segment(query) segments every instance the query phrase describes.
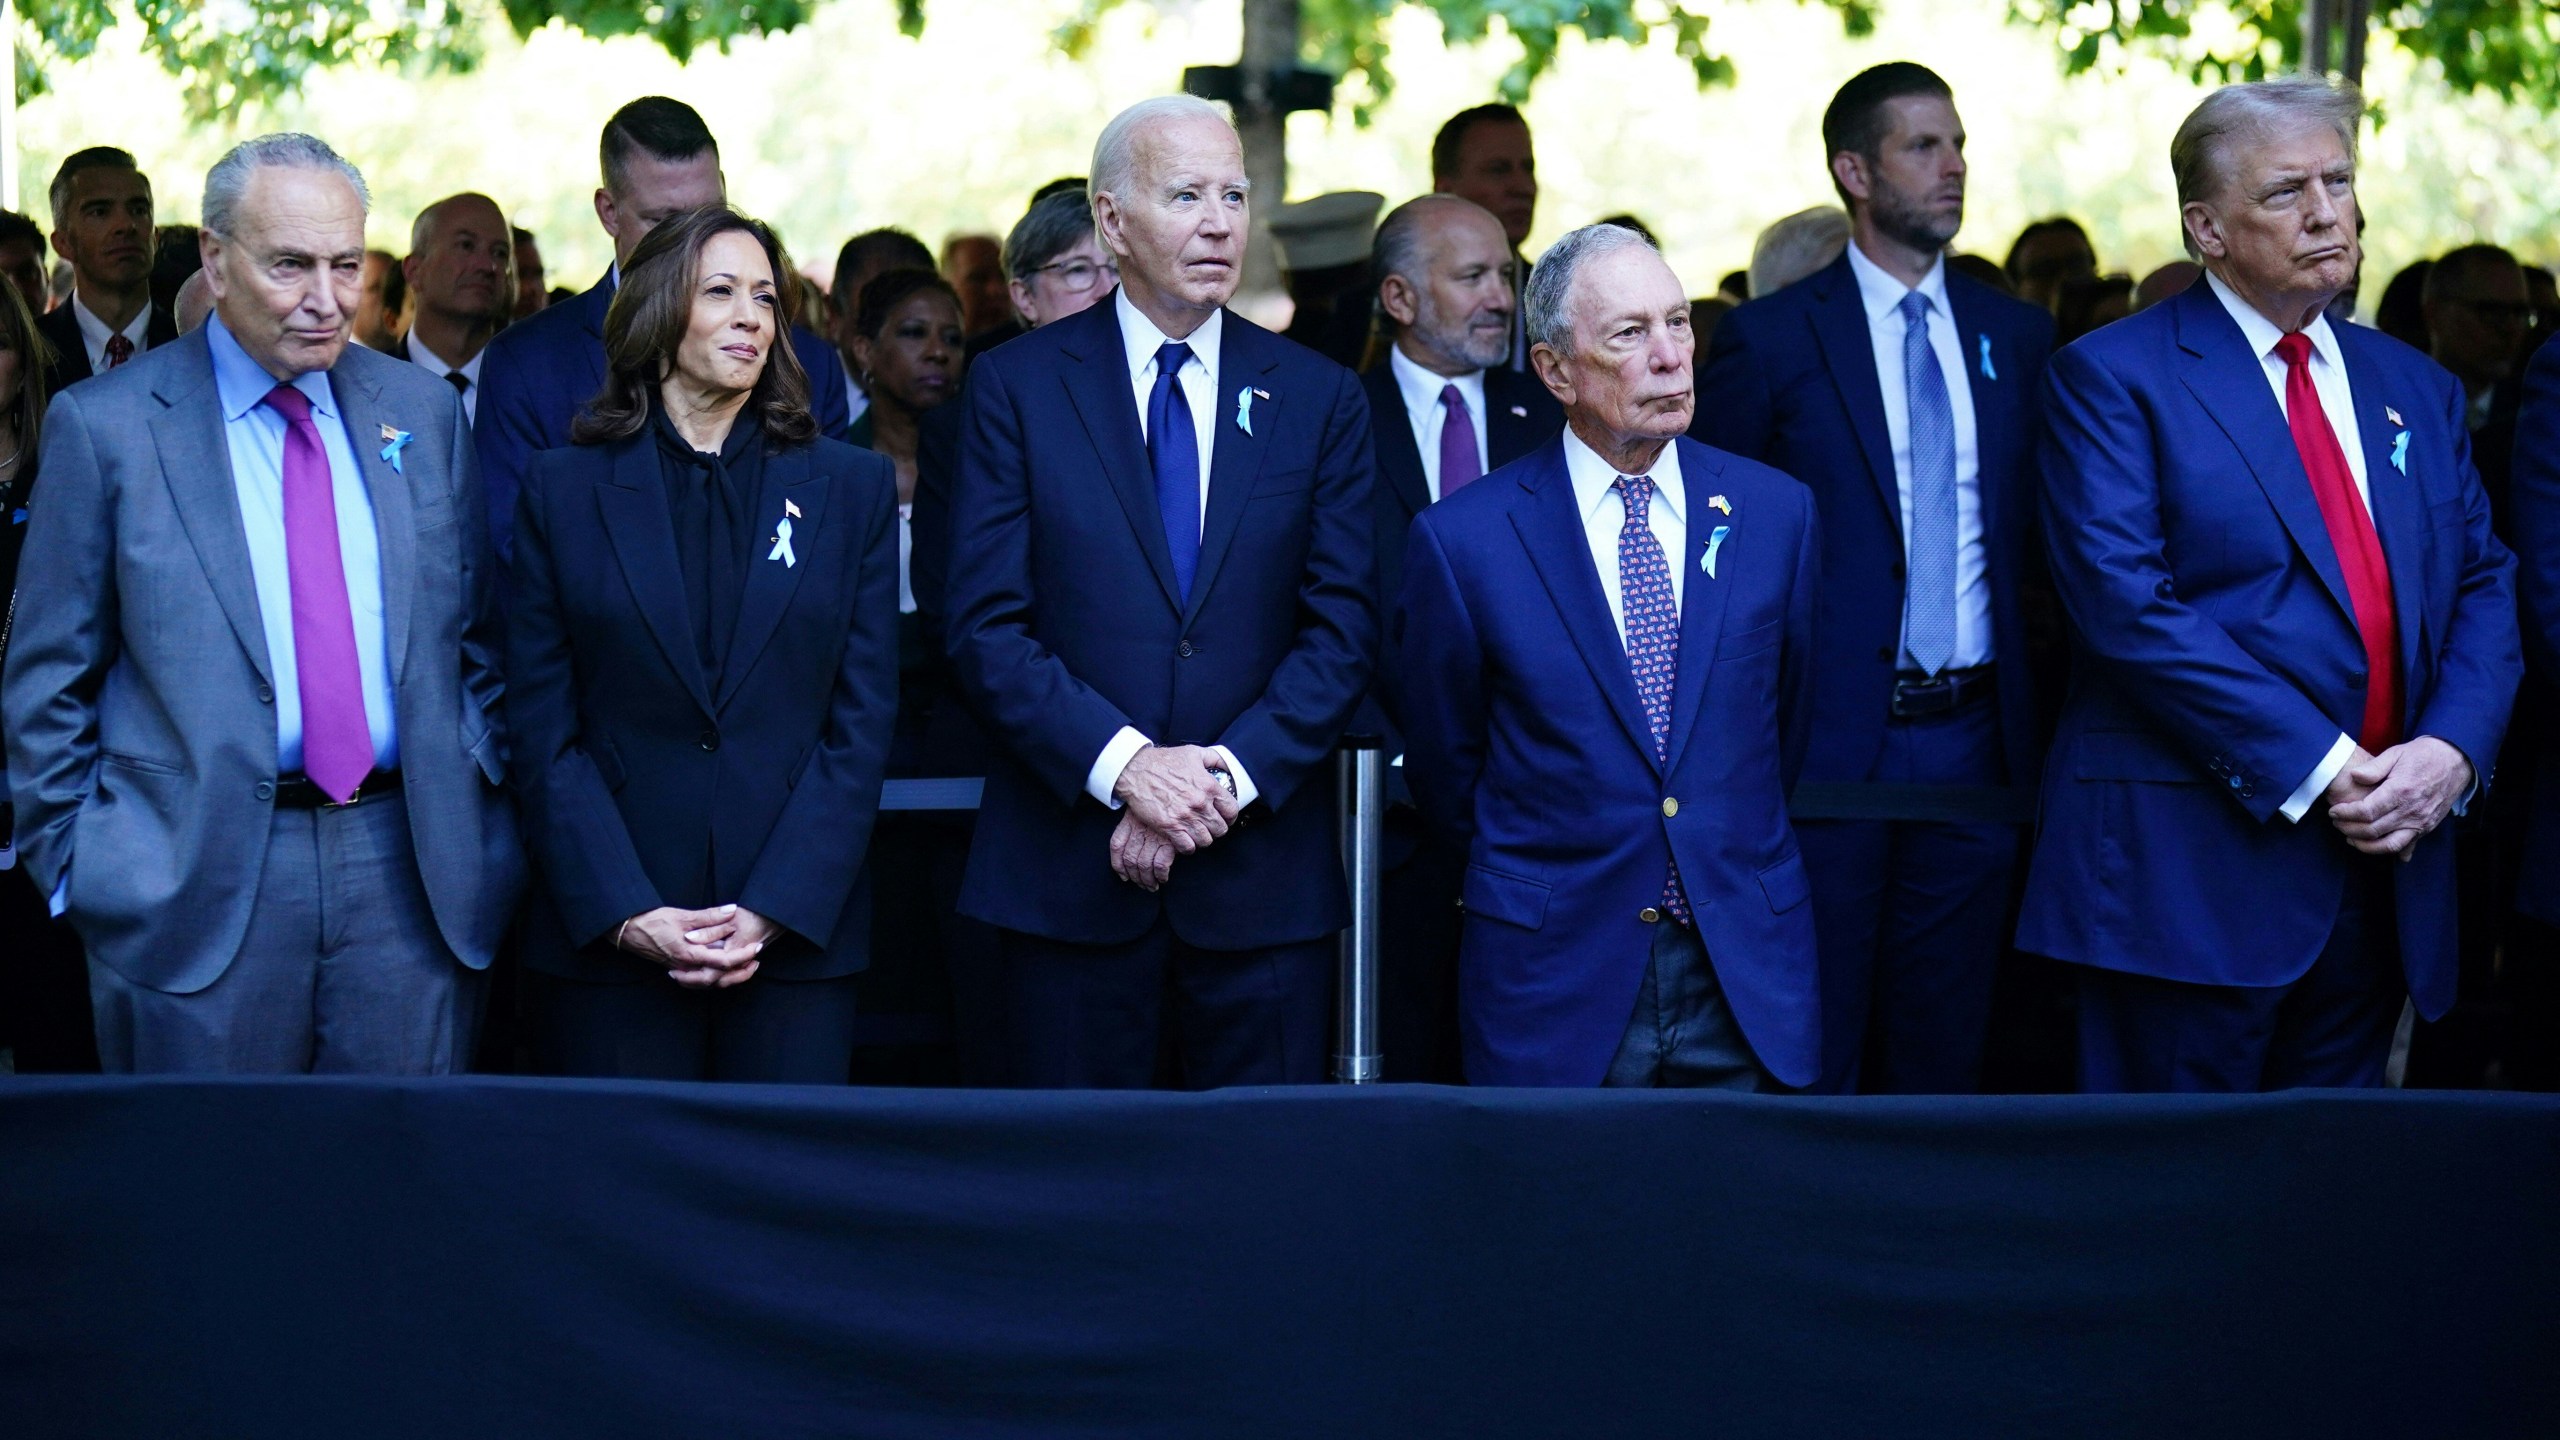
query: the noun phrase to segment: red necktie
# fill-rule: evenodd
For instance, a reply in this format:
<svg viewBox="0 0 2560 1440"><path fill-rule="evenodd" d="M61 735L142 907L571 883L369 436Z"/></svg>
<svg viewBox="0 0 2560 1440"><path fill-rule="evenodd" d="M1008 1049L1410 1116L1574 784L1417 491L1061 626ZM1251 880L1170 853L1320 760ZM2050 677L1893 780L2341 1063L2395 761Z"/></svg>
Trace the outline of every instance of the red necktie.
<svg viewBox="0 0 2560 1440"><path fill-rule="evenodd" d="M2286 401L2288 424L2343 573L2354 617L2366 655L2367 691L2358 744L2376 755L2398 740L2397 617L2387 563L2370 514L2327 416L2308 368L2311 345L2306 336L2296 333L2282 336L2275 349L2287 364Z"/></svg>
<svg viewBox="0 0 2560 1440"><path fill-rule="evenodd" d="M113 369L127 362L135 352L135 346L129 338L120 333L111 336L106 345L107 368Z"/></svg>

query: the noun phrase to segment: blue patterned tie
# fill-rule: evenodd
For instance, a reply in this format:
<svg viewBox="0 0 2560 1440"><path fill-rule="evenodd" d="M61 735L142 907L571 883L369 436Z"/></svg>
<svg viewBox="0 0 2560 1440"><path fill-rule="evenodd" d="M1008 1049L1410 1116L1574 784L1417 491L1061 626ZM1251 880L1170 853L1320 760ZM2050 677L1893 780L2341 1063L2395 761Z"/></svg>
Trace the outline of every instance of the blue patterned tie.
<svg viewBox="0 0 2560 1440"><path fill-rule="evenodd" d="M1201 506L1197 436L1192 413L1178 375L1192 355L1187 343L1167 342L1157 352L1158 375L1149 402L1147 439L1158 502L1178 589L1186 606L1196 572L1200 544Z"/></svg>
<svg viewBox="0 0 2560 1440"><path fill-rule="evenodd" d="M1898 306L1906 324L1903 348L1911 467L1910 522L1904 640L1905 652L1924 674L1934 677L1945 669L1954 654L1957 610L1956 575L1958 518L1955 427L1946 379L1928 335L1929 297L1914 290Z"/></svg>
<svg viewBox="0 0 2560 1440"><path fill-rule="evenodd" d="M1650 478L1620 475L1615 482L1625 513L1618 554L1626 648L1631 670L1645 713L1656 762L1667 763L1667 742L1676 687L1679 618L1665 553L1649 525L1649 506L1654 487ZM1691 918L1674 862L1666 881L1663 906L1675 920L1686 925Z"/></svg>

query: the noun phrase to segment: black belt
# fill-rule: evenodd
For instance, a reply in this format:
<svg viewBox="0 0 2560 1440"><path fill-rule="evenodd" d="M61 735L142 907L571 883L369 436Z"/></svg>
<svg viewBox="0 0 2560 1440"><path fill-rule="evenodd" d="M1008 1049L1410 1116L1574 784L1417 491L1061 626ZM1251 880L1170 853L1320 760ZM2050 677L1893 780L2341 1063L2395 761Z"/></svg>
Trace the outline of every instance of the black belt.
<svg viewBox="0 0 2560 1440"><path fill-rule="evenodd" d="M1949 714L1991 697L1995 688L1995 665L1987 664L1965 669L1943 671L1935 679L1912 675L1898 675L1892 695L1890 713L1896 718L1913 718Z"/></svg>
<svg viewBox="0 0 2560 1440"><path fill-rule="evenodd" d="M280 809L328 809L349 808L401 791L403 782L398 770L386 771L377 769L367 775L352 796L341 805L304 774L290 774L280 777L275 786L274 805Z"/></svg>

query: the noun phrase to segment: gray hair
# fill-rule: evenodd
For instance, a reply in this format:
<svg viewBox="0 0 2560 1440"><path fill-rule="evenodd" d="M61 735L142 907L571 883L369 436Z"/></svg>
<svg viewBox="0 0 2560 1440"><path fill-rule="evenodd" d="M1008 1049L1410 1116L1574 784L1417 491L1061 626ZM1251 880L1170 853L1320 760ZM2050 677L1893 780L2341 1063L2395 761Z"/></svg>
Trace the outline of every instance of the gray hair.
<svg viewBox="0 0 2560 1440"><path fill-rule="evenodd" d="M1792 214L1770 224L1756 237L1747 273L1749 298L1762 298L1821 271L1844 253L1852 232L1848 211L1837 205L1821 205Z"/></svg>
<svg viewBox="0 0 2560 1440"><path fill-rule="evenodd" d="M2364 110L2361 94L2354 86L2305 77L2227 85L2209 95L2186 117L2172 138L2170 156L2179 207L2213 198L2227 181L2227 154L2234 139L2263 137L2290 127L2326 122L2339 137L2351 164L2357 157L2357 130ZM2185 242L2190 256L2199 254L2190 235Z"/></svg>
<svg viewBox="0 0 2560 1440"><path fill-rule="evenodd" d="M1544 344L1559 351L1570 337L1572 326L1572 289L1578 270L1585 261L1632 247L1656 249L1640 232L1616 224L1599 223L1572 230L1542 254L1532 270L1522 302L1526 336L1531 345Z"/></svg>
<svg viewBox="0 0 2560 1440"><path fill-rule="evenodd" d="M359 170L320 139L307 134L288 132L260 136L237 144L210 168L206 177L201 214L202 228L224 238L235 237L239 201L254 170L267 167L303 168L336 172L348 181L356 193L362 211L370 211L370 191Z"/></svg>
<svg viewBox="0 0 2560 1440"><path fill-rule="evenodd" d="M414 254L426 250L447 210L458 202L477 200L486 202L499 211L502 226L506 223L504 212L491 197L475 192L461 192L432 202L418 213L411 228L410 252Z"/></svg>
<svg viewBox="0 0 2560 1440"><path fill-rule="evenodd" d="M1122 198L1135 179L1137 135L1148 126L1159 121L1206 119L1229 125L1228 118L1207 101L1187 93L1153 97L1131 105L1114 116L1097 136L1089 172L1087 196L1095 198L1107 193Z"/></svg>
<svg viewBox="0 0 2560 1440"><path fill-rule="evenodd" d="M1457 195L1437 192L1418 196L1393 209L1380 224L1374 236L1371 263L1371 287L1391 275L1417 282L1425 265L1423 251L1430 221L1438 211L1474 212L1498 227L1499 220L1480 206Z"/></svg>
<svg viewBox="0 0 2560 1440"><path fill-rule="evenodd" d="M1008 278L1028 285L1037 271L1094 233L1091 202L1084 190L1059 190L1038 198L1004 238L1001 261Z"/></svg>

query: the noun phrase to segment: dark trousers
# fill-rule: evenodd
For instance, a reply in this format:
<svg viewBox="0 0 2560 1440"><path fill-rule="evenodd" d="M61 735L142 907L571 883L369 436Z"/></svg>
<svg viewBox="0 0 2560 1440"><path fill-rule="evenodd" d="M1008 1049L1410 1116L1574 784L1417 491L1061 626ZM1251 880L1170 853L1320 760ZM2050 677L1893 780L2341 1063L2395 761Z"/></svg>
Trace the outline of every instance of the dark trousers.
<svg viewBox="0 0 2560 1440"><path fill-rule="evenodd" d="M1996 972L2003 953L2021 837L2016 826L1861 820L1799 821L1796 830L1812 885L1821 975L1823 1062L1816 1093L1970 1093L1978 1089ZM1998 786L2007 783L1995 697L1989 695L1949 714L1889 720L1872 783Z"/></svg>
<svg viewBox="0 0 2560 1440"><path fill-rule="evenodd" d="M22 1073L95 1073L100 1069L90 1002L88 974L79 939L67 923L50 917L46 897L38 893L24 868L0 869L0 1045L10 1049L15 1070Z"/></svg>
<svg viewBox="0 0 2560 1440"><path fill-rule="evenodd" d="M1758 1062L1733 1013L1702 940L1694 929L1666 920L1655 924L1647 967L1628 1026L1602 1084L1612 1088L1707 1088L1772 1091L1783 1089Z"/></svg>
<svg viewBox="0 0 2560 1440"><path fill-rule="evenodd" d="M1408 808L1391 810L1386 817L1389 853L1404 850L1404 858L1385 872L1381 881L1379 1026L1384 1079L1390 1082L1462 1083L1456 977L1462 916L1457 907L1465 864L1463 855L1424 836L1418 815Z"/></svg>
<svg viewBox="0 0 2560 1440"><path fill-rule="evenodd" d="M538 977L540 992L537 1050L545 1073L581 1077L844 1085L853 1051L856 975L805 981L778 980L761 975L731 989L694 989L657 974L623 985Z"/></svg>
<svg viewBox="0 0 2560 1440"><path fill-rule="evenodd" d="M2390 860L2361 858L2351 870L2333 932L2308 973L2288 986L2212 987L2081 966L2081 1074L2088 1093L2165 1092L2246 1093L2300 1087L2379 1087L2407 990L2396 935Z"/></svg>
<svg viewBox="0 0 2560 1440"><path fill-rule="evenodd" d="M1014 1083L1030 1088L1213 1088L1232 1085L1321 1083L1326 1075L1337 946L1333 939L1242 951L1209 951L1180 940L1163 918L1132 943L1103 946L1074 945L1010 931L1001 932Z"/></svg>

